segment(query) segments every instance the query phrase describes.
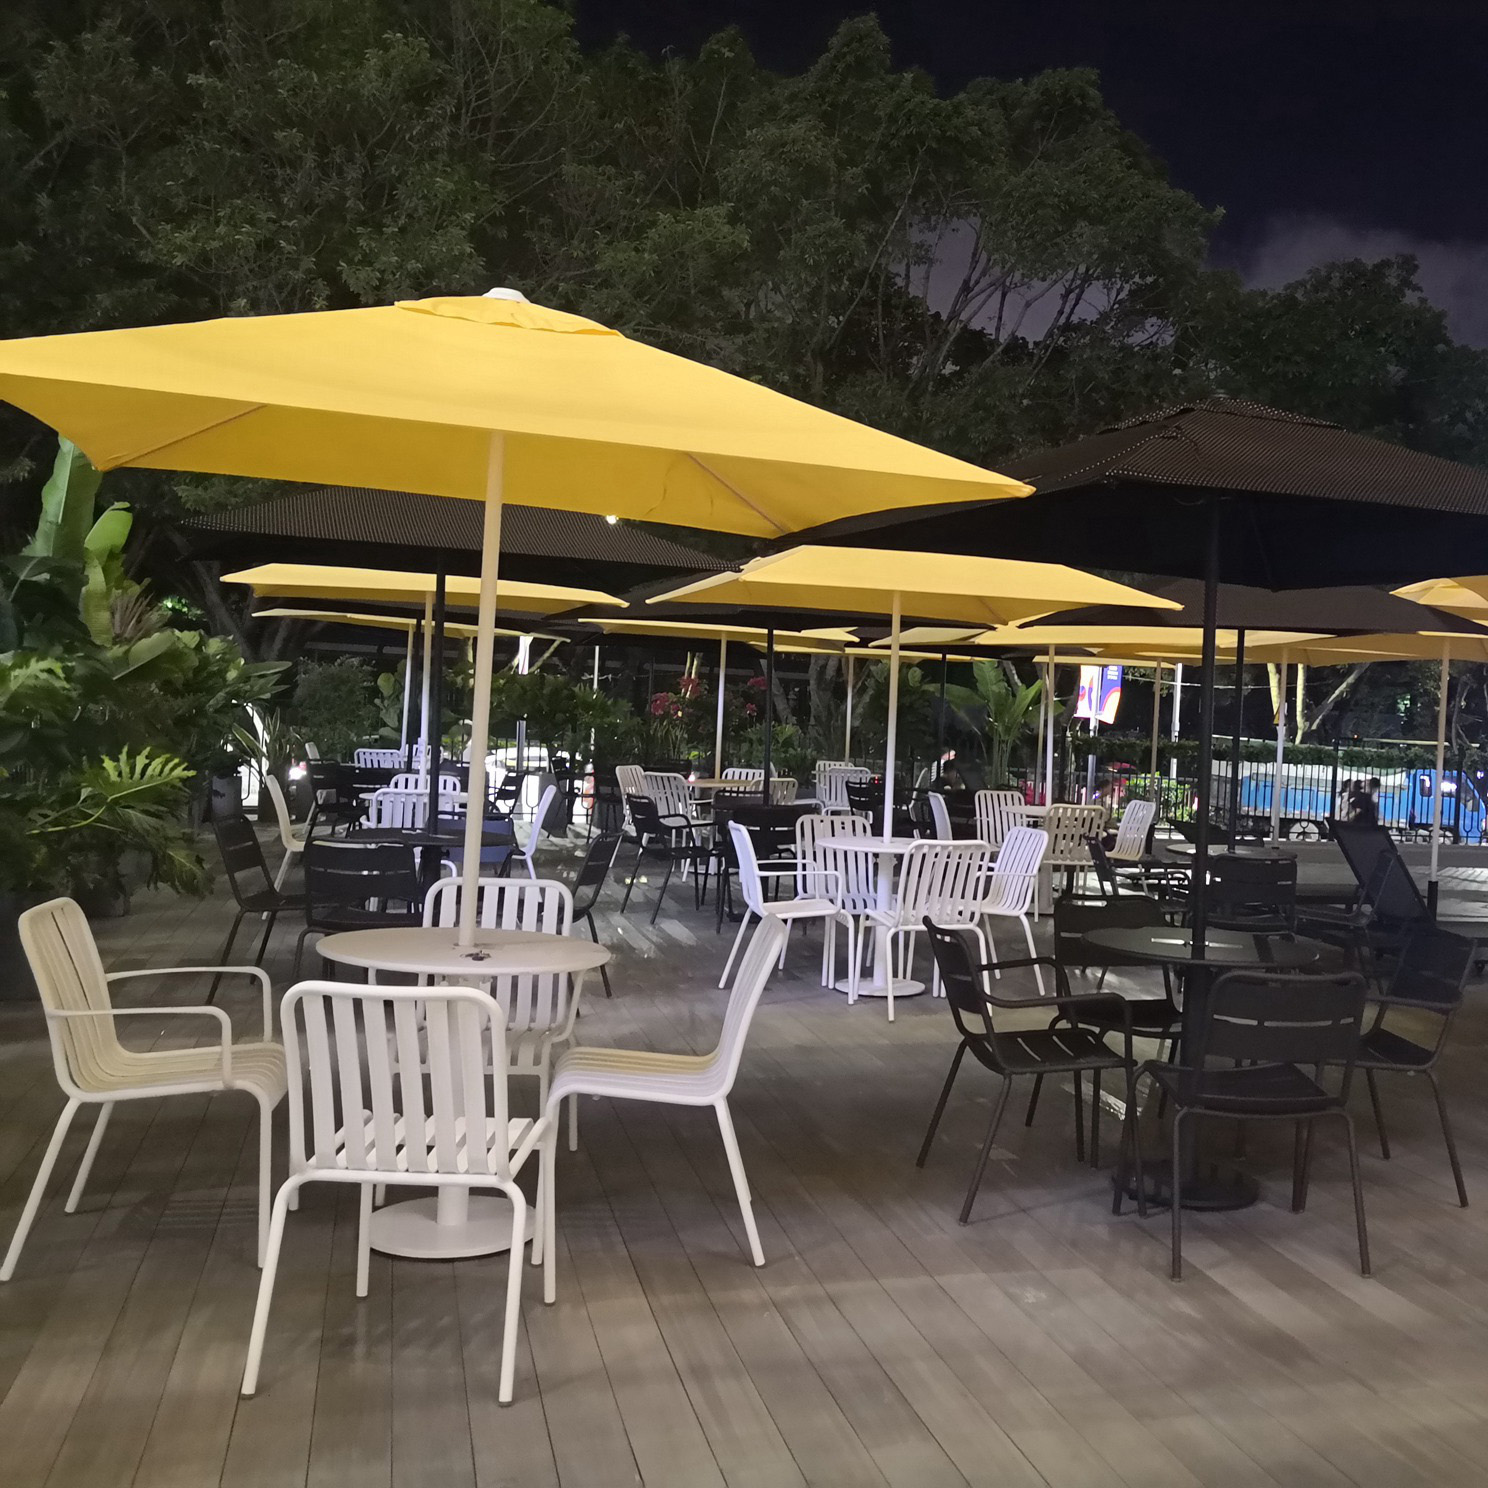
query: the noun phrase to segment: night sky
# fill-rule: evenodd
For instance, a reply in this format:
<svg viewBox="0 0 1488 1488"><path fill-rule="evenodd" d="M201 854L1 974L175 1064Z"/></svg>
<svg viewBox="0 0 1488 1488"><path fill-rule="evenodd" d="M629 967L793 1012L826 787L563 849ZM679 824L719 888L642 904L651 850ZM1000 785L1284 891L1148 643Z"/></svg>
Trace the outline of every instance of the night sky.
<svg viewBox="0 0 1488 1488"><path fill-rule="evenodd" d="M947 90L977 75L1016 76L1054 66L1090 66L1100 71L1107 102L1167 162L1174 181L1227 214L1214 248L1216 260L1239 268L1251 283L1277 284L1328 258L1415 252L1429 296L1449 311L1458 336L1488 346L1488 97L1488 5L1478 0L1299 0L1295 3L1111 0L884 0L876 6L803 0L575 0L581 36L593 44L623 31L651 53L673 46L690 52L713 30L736 23L766 66L796 71L814 57L842 18L876 8L901 64L922 66Z"/></svg>

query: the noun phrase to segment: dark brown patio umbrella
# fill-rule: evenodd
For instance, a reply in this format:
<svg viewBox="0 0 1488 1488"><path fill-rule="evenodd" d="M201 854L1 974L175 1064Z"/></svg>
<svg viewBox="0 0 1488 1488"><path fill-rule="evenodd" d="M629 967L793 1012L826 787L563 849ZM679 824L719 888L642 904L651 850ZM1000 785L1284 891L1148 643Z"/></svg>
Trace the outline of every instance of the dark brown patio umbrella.
<svg viewBox="0 0 1488 1488"><path fill-rule="evenodd" d="M985 553L1203 580L1205 642L1201 680L1198 835L1193 899L1196 955L1202 948L1206 894L1202 867L1209 840L1215 658L1214 641L1222 582L1276 590L1338 585L1394 585L1440 573L1446 552L1461 571L1488 562L1488 473L1348 431L1332 424L1249 403L1214 399L1154 413L1049 451L1011 462L1006 472L1035 486L1035 495L1016 502L962 503L935 509L877 513L798 534L795 540Z"/></svg>

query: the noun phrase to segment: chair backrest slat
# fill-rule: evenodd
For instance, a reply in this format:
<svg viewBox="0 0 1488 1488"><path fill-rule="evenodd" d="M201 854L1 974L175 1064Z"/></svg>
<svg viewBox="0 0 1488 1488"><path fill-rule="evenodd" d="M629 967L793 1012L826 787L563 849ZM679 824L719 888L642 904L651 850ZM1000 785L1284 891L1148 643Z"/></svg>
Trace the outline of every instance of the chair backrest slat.
<svg viewBox="0 0 1488 1488"><path fill-rule="evenodd" d="M1085 866L1090 862L1087 839L1103 829L1106 813L1103 807L1096 805L1085 806L1081 805L1057 804L1049 808L1044 821L1044 829L1048 835L1047 856L1050 862L1062 866Z"/></svg>
<svg viewBox="0 0 1488 1488"><path fill-rule="evenodd" d="M970 924L980 918L993 872L993 851L980 841L962 842L925 841L915 843L905 856L899 884L900 922L917 926L927 916L942 924Z"/></svg>
<svg viewBox="0 0 1488 1488"><path fill-rule="evenodd" d="M1049 835L1041 829L1022 826L1009 829L998 852L994 868L988 883L985 904L988 911L1009 914L1027 914L1037 887L1038 875L1049 846Z"/></svg>
<svg viewBox="0 0 1488 1488"><path fill-rule="evenodd" d="M1192 1058L1200 1068L1206 1059L1231 1062L1290 1063L1305 1066L1324 1064L1343 1066L1346 1076L1355 1061L1367 984L1358 972L1329 975L1297 975L1235 971L1222 976L1211 986Z"/></svg>
<svg viewBox="0 0 1488 1488"><path fill-rule="evenodd" d="M241 908L246 897L272 890L272 881L254 827L245 815L238 813L227 817L214 818L213 827L221 858L234 897Z"/></svg>
<svg viewBox="0 0 1488 1488"><path fill-rule="evenodd" d="M112 1008L106 975L92 933L81 907L71 898L56 898L22 912L17 921L21 943L45 1009L57 1078L67 1093L93 1093L111 1088L111 1075L122 1053L112 1017L56 1017L61 1012L103 1012Z"/></svg>
<svg viewBox="0 0 1488 1488"><path fill-rule="evenodd" d="M975 793L974 804L977 837L995 848L1000 847L1010 829L1025 824L1024 798L1018 791L984 789Z"/></svg>
<svg viewBox="0 0 1488 1488"><path fill-rule="evenodd" d="M1156 816L1156 804L1150 800L1140 799L1128 801L1118 826L1114 843L1108 851L1111 859L1118 862L1140 862L1146 851L1148 836Z"/></svg>
<svg viewBox="0 0 1488 1488"><path fill-rule="evenodd" d="M677 816L691 819L693 813L691 791L685 776L668 772L644 772L644 793L653 800L662 816Z"/></svg>

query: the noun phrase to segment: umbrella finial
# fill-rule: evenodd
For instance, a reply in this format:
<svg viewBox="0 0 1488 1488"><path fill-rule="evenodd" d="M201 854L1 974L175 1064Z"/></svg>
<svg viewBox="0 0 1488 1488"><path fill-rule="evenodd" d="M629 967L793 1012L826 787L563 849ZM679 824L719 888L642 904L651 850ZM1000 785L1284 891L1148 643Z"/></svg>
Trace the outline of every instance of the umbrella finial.
<svg viewBox="0 0 1488 1488"><path fill-rule="evenodd" d="M503 300L527 303L527 297L519 290L513 288L497 286L486 291L482 297Z"/></svg>

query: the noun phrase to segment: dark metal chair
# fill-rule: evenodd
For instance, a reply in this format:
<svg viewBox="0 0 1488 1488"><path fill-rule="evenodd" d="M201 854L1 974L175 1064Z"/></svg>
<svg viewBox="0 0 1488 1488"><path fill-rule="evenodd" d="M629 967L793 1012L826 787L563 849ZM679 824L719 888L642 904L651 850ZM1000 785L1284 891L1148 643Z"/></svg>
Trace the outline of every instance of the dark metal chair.
<svg viewBox="0 0 1488 1488"><path fill-rule="evenodd" d="M241 813L213 821L213 827L221 859L237 909L217 962L220 966L228 964L235 939L245 916L256 913L267 917L253 964L261 967L271 932L280 913L301 908L304 902L303 895L285 893L275 888L254 827L246 816ZM221 974L213 979L208 997L209 1002L216 996Z"/></svg>
<svg viewBox="0 0 1488 1488"><path fill-rule="evenodd" d="M1136 1109L1134 1086L1136 1063L1132 1050L1132 1028L1125 999L1115 994L1072 994L1062 968L1052 958L1025 958L986 962L979 958L984 941L972 927L939 927L927 916L924 923L960 1039L915 1164L923 1167L962 1061L967 1052L1003 1080L960 1215L960 1224L968 1223L1015 1077L1071 1074L1074 1086L1076 1156L1085 1160L1082 1075L1091 1074L1093 1105L1100 1106L1100 1075L1109 1069L1125 1074L1127 1123L1133 1122ZM1036 1000L1000 998L991 991L991 973L1036 966L1051 973L1058 994ZM1068 1026L1039 1030L998 1031L995 1020L997 1009L1027 1011L1032 1007L1052 1007L1062 1014ZM1087 1026L1085 1015L1098 1006L1107 1020L1113 1017L1123 1025L1125 1052L1117 1054L1105 1044L1103 1028Z"/></svg>
<svg viewBox="0 0 1488 1488"><path fill-rule="evenodd" d="M1296 908L1297 860L1291 856L1258 857L1215 855L1209 860L1208 921L1211 928L1256 933L1285 933L1294 929Z"/></svg>
<svg viewBox="0 0 1488 1488"><path fill-rule="evenodd" d="M1432 1091L1461 1207L1469 1205L1454 1135L1435 1069L1479 952L1477 943L1465 937L1434 928L1418 930L1404 943L1385 992L1368 998L1369 1023L1363 1030L1354 1067L1365 1074L1383 1158L1391 1155L1376 1078L1379 1073L1424 1075ZM1406 1012L1409 1034L1389 1015Z"/></svg>
<svg viewBox="0 0 1488 1488"><path fill-rule="evenodd" d="M645 795L627 795L626 800L636 838L637 852L621 906L622 912L626 911L641 865L647 856L662 857L667 865L649 922L654 925L674 871L679 863L694 870L695 907L700 907L713 850L696 839L696 823L683 816L663 816L654 800Z"/></svg>
<svg viewBox="0 0 1488 1488"><path fill-rule="evenodd" d="M324 840L307 843L303 856L306 892L304 902L306 923L297 940L293 976L298 981L305 940L310 934L421 925L424 890L412 847L400 844Z"/></svg>
<svg viewBox="0 0 1488 1488"><path fill-rule="evenodd" d="M528 773L525 769L513 769L506 772L489 796L486 815L510 821L521 804L523 789Z"/></svg>
<svg viewBox="0 0 1488 1488"><path fill-rule="evenodd" d="M329 822L332 834L339 827L346 830L361 820L365 812L365 802L360 799L358 780L354 767L334 761L313 760L308 763L312 800L312 807L306 826L306 840L312 836L317 825L324 821Z"/></svg>
<svg viewBox="0 0 1488 1488"><path fill-rule="evenodd" d="M1359 972L1303 976L1237 970L1220 977L1207 992L1194 1047L1186 1049L1183 1065L1151 1061L1142 1066L1174 1105L1171 1148L1172 1186L1181 1187L1183 1125L1188 1117L1217 1116L1236 1121L1288 1121L1295 1125L1292 1209L1300 1213L1305 1206L1313 1128L1318 1119L1339 1119L1346 1129L1361 1272L1369 1275L1370 1261L1354 1125L1346 1106L1358 1051L1367 983ZM1129 1154L1136 1156L1138 1205L1146 1201L1141 1179L1140 1135L1136 1122L1127 1122L1115 1179L1113 1213L1120 1214ZM1182 1279L1181 1196L1170 1192L1172 1279ZM1340 1090L1333 1094L1319 1082L1323 1065L1341 1071Z"/></svg>
<svg viewBox="0 0 1488 1488"><path fill-rule="evenodd" d="M607 882L622 839L619 832L598 835L591 839L572 887L573 905L573 923L584 921L595 944L600 944L593 911ZM606 997L613 995L606 966L601 964L600 971Z"/></svg>

